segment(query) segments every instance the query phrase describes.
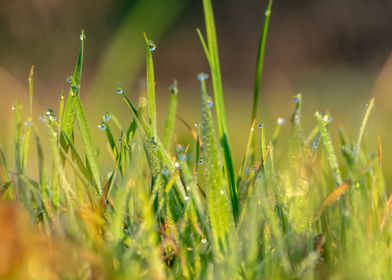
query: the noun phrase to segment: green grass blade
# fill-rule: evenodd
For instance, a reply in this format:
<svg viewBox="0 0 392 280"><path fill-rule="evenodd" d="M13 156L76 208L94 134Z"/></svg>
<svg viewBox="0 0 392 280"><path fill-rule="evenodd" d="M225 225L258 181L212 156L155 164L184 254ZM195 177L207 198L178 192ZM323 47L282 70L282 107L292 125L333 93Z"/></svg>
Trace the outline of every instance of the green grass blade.
<svg viewBox="0 0 392 280"><path fill-rule="evenodd" d="M95 190L100 194L102 193L102 185L96 155L96 150L92 142L91 133L87 121L84 110L81 103L80 97L81 96L78 95L70 97L74 99L73 103L76 116L78 123L80 134L87 160L92 173L92 178L93 176Z"/></svg>
<svg viewBox="0 0 392 280"><path fill-rule="evenodd" d="M79 92L81 84L81 80L83 64L85 37L83 29L80 36L81 41L80 46L80 50L73 76L72 77L71 86L69 91L69 95L67 100L64 112L64 116L60 123L61 123L61 130L66 134L68 138L73 140L74 134L74 127L76 115L75 112L75 107L74 105L75 99L71 97L79 95ZM62 140L61 142L63 147L66 151L68 150L67 141Z"/></svg>
<svg viewBox="0 0 392 280"><path fill-rule="evenodd" d="M264 67L265 53L267 39L268 35L270 19L272 4L273 0L269 0L267 8L265 12L264 26L263 27L260 36L258 49L256 67L256 71L254 85L252 115L251 121L253 122L257 117L259 103L260 95L260 90L262 79Z"/></svg>
<svg viewBox="0 0 392 280"><path fill-rule="evenodd" d="M165 123L163 139L163 144L166 149L166 150L170 151L173 136L176 117L177 108L178 100L178 92L177 81L175 80L171 86L170 88L170 92L171 94L169 102L167 115Z"/></svg>
<svg viewBox="0 0 392 280"><path fill-rule="evenodd" d="M234 231L234 221L229 201L229 188L220 168L219 149L215 139L215 132L212 115L209 105L210 99L207 92L205 80L201 80L202 133L203 153L204 166L203 169L203 175L205 180L207 192L207 207L208 215L215 254L218 259L222 258L225 253L227 253L230 240L230 236Z"/></svg>
<svg viewBox="0 0 392 280"><path fill-rule="evenodd" d="M146 72L147 86L148 106L149 120L150 118L152 132L154 137L158 136L157 135L157 123L156 111L155 88L155 84L154 69L152 53L156 48L155 44L147 38L146 34L144 34L146 46Z"/></svg>
<svg viewBox="0 0 392 280"><path fill-rule="evenodd" d="M230 188L231 203L233 208L234 218L237 224L239 213L239 204L238 193L235 180L235 176L231 150L230 145L224 105L223 89L222 84L219 59L218 46L213 11L211 0L203 0L203 5L207 37L208 48L209 54L207 58L209 63L211 72L213 89L216 105L217 120L218 124L220 141L224 154L224 165L227 175Z"/></svg>
<svg viewBox="0 0 392 280"><path fill-rule="evenodd" d="M316 112L315 116L317 121L318 126L321 136L325 149L330 167L332 171L336 187L339 187L343 182L338 164L338 162L332 143L332 141L327 130L327 123L321 115L320 113Z"/></svg>
<svg viewBox="0 0 392 280"><path fill-rule="evenodd" d="M23 165L22 169L25 171L27 166L29 149L29 145L31 132L32 122L32 115L33 107L32 102L33 104L34 89L33 78L34 70L34 66L32 66L30 72L28 80L29 88L29 115L26 122L25 121L26 131L24 137L24 141L23 146L24 144L23 151Z"/></svg>
<svg viewBox="0 0 392 280"><path fill-rule="evenodd" d="M367 105L366 113L365 114L362 122L356 144L355 149L355 160L358 160L359 155L360 151L360 147L364 133L365 129L369 119L371 113L374 106L374 98L372 98Z"/></svg>

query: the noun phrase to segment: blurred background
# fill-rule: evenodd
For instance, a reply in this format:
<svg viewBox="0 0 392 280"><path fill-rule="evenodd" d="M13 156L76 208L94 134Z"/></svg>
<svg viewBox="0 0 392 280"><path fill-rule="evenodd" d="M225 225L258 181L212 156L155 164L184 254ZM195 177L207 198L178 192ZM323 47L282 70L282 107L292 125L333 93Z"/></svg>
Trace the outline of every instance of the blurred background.
<svg viewBox="0 0 392 280"><path fill-rule="evenodd" d="M31 65L35 65L35 120L49 108L57 110L60 91L69 89L65 79L72 73L78 52L80 29L85 29L87 37L82 87L82 95L91 123L97 125L104 110L115 114L127 124L131 118L126 107L114 92L116 85L121 82L134 101L144 90L144 31L157 45L155 55L158 107L161 123L164 119L165 109L169 95L168 88L174 78L179 82L179 115L192 125L199 120L199 96L196 75L200 71L209 72L195 29L204 27L201 1L191 0L15 0L2 3L0 10L0 111L1 141L7 142L12 105L17 99L26 104L28 99L27 78ZM330 1L312 0L275 0L273 4L269 37L267 45L265 71L263 82L260 119L271 125L281 116L289 118L293 107L291 100L294 94L302 92L304 100L305 129L309 130L314 126L313 115L316 110L329 111L334 117L331 133L335 134L338 127L345 126L351 137L355 139L367 102L372 96L376 96L376 106L367 131L366 144L370 150L376 151L376 139L379 134L384 145L385 163L392 163L388 158L392 150L392 145L388 143L389 130L392 113L392 15L392 0L367 1L363 0ZM214 2L229 127L235 152L239 154L245 150L246 134L249 128L255 65L259 37L267 1L253 0L241 1L227 0ZM188 133L182 123L177 123L178 136ZM94 125L94 134L103 138Z"/></svg>

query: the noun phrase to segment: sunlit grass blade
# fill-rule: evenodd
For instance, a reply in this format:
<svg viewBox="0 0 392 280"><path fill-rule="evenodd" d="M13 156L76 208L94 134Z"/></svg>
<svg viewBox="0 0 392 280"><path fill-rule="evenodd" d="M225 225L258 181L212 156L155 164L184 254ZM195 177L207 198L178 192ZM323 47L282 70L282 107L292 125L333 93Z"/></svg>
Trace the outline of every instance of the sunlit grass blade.
<svg viewBox="0 0 392 280"><path fill-rule="evenodd" d="M215 132L211 110L209 104L209 98L207 94L206 84L204 79L201 79L201 91L202 125L201 129L202 131L203 155L204 165L202 170L206 185L208 217L211 230L212 240L216 256L220 261L228 251L232 236L234 232L234 221L229 200L229 188L220 168L219 149L215 139Z"/></svg>
<svg viewBox="0 0 392 280"><path fill-rule="evenodd" d="M99 167L97 161L96 150L93 145L92 141L91 134L87 121L84 110L81 104L80 95L70 97L76 100L73 103L73 104L77 119L81 138L90 169L91 169L92 175L94 182L94 186L97 192L100 194L102 193L102 185L100 176Z"/></svg>
<svg viewBox="0 0 392 280"><path fill-rule="evenodd" d="M330 168L331 168L336 186L336 187L341 186L343 182L336 155L334 151L333 145L331 139L327 130L327 123L321 115L320 113L316 112L315 116L318 124L318 126L325 149L326 154L329 164Z"/></svg>
<svg viewBox="0 0 392 280"><path fill-rule="evenodd" d="M177 110L178 96L178 91L177 82L176 79L170 87L170 91L171 95L170 96L168 108L167 115L164 128L163 143L164 146L169 152L172 144L173 135L176 117Z"/></svg>
<svg viewBox="0 0 392 280"><path fill-rule="evenodd" d="M316 215L315 220L318 220L323 212L341 198L346 192L349 188L350 184L346 182L341 185L333 190L333 192L329 194L322 204L320 209Z"/></svg>
<svg viewBox="0 0 392 280"><path fill-rule="evenodd" d="M74 127L76 115L75 110L74 102L76 101L73 96L79 95L79 92L81 84L81 80L83 64L84 49L85 39L85 34L83 29L80 36L80 50L79 54L73 75L71 80L71 84L67 101L65 106L63 119L60 122L61 126L61 130L66 134L68 138L73 140L74 134ZM61 139L61 144L66 151L68 151L67 142Z"/></svg>
<svg viewBox="0 0 392 280"><path fill-rule="evenodd" d="M360 148L364 132L369 119L369 118L374 106L374 98L372 98L369 102L366 107L367 107L366 112L362 121L358 137L356 142L355 149L355 160L358 160L359 155L360 151Z"/></svg>
<svg viewBox="0 0 392 280"><path fill-rule="evenodd" d="M253 96L251 121L256 120L259 106L260 92L260 88L261 86L264 67L264 63L266 46L269 28L270 17L271 13L272 5L273 0L269 0L268 5L265 12L264 24L260 34L258 50L256 64L256 69L254 85L253 92Z"/></svg>
<svg viewBox="0 0 392 280"><path fill-rule="evenodd" d="M23 170L25 171L27 166L29 150L30 134L31 134L32 120L33 105L34 87L33 79L34 71L34 66L32 66L30 70L30 73L28 78L29 90L29 115L25 123L26 131L24 135L24 140L23 146L24 144L23 150L24 148L23 155Z"/></svg>
<svg viewBox="0 0 392 280"><path fill-rule="evenodd" d="M154 52L156 48L154 42L147 38L146 34L144 34L146 47L146 72L147 86L148 106L148 110L149 118L153 135L155 138L157 135L157 123L156 110L155 89L155 85L154 68L153 61L152 52Z"/></svg>
<svg viewBox="0 0 392 280"><path fill-rule="evenodd" d="M207 58L210 66L214 97L216 104L216 110L218 127L220 142L223 149L225 170L230 188L230 197L235 221L238 222L239 212L239 203L238 192L235 180L235 175L229 138L226 117L224 103L223 91L220 67L217 39L212 5L211 0L203 0L203 5L206 29L208 54Z"/></svg>

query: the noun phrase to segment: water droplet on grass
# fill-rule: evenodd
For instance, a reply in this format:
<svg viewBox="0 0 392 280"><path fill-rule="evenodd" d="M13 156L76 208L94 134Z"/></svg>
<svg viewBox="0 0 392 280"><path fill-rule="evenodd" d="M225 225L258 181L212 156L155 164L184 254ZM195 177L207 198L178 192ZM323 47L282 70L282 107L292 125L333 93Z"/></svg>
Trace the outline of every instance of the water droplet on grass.
<svg viewBox="0 0 392 280"><path fill-rule="evenodd" d="M68 78L67 76L66 82L70 84L72 83L73 76L69 76Z"/></svg>
<svg viewBox="0 0 392 280"><path fill-rule="evenodd" d="M198 161L198 164L201 165L205 162L204 161L201 157Z"/></svg>
<svg viewBox="0 0 392 280"><path fill-rule="evenodd" d="M271 12L271 11L272 10L269 9L265 10L265 15L266 17L270 16Z"/></svg>
<svg viewBox="0 0 392 280"><path fill-rule="evenodd" d="M170 174L170 170L168 168L164 168L161 172L161 174L165 176L169 176Z"/></svg>
<svg viewBox="0 0 392 280"><path fill-rule="evenodd" d="M213 107L214 103L211 97L209 96L208 95L207 104L208 108L212 109L211 108Z"/></svg>
<svg viewBox="0 0 392 280"><path fill-rule="evenodd" d="M102 117L103 121L105 122L109 122L111 119L112 118L110 114L108 113L104 113Z"/></svg>
<svg viewBox="0 0 392 280"><path fill-rule="evenodd" d="M180 155L179 153L178 159L181 161L186 161L187 159L187 155L185 153L181 153Z"/></svg>
<svg viewBox="0 0 392 280"><path fill-rule="evenodd" d="M328 115L324 115L323 118L324 122L328 123L332 123L333 122L333 118L332 117Z"/></svg>
<svg viewBox="0 0 392 280"><path fill-rule="evenodd" d="M27 127L31 127L32 126L32 122L28 120L24 122L24 125Z"/></svg>
<svg viewBox="0 0 392 280"><path fill-rule="evenodd" d="M101 131L105 131L107 127L106 124L102 123L98 125L98 127Z"/></svg>
<svg viewBox="0 0 392 280"><path fill-rule="evenodd" d="M85 34L84 35L84 31L80 36L80 40L83 41L85 41L87 38Z"/></svg>
<svg viewBox="0 0 392 280"><path fill-rule="evenodd" d="M147 42L149 50L152 52L156 50L156 46L154 42L152 40L148 40Z"/></svg>
<svg viewBox="0 0 392 280"><path fill-rule="evenodd" d="M283 126L286 122L286 121L283 117L279 117L277 120L277 124L281 126Z"/></svg>
<svg viewBox="0 0 392 280"><path fill-rule="evenodd" d="M51 121L56 121L56 118L55 113L52 109L48 109L46 113L47 118Z"/></svg>
<svg viewBox="0 0 392 280"><path fill-rule="evenodd" d="M207 244L207 239L206 238L202 238L201 241L201 243L205 244L206 242Z"/></svg>
<svg viewBox="0 0 392 280"><path fill-rule="evenodd" d="M258 125L258 129L259 127L260 129L264 127L264 123L262 122L261 121Z"/></svg>
<svg viewBox="0 0 392 280"><path fill-rule="evenodd" d="M300 101L301 101L299 96L298 95L293 98L293 102L296 104L300 103Z"/></svg>
<svg viewBox="0 0 392 280"><path fill-rule="evenodd" d="M224 195L224 190L220 190L220 194L223 195Z"/></svg>
<svg viewBox="0 0 392 280"><path fill-rule="evenodd" d="M173 94L178 94L178 89L177 82L175 79L169 88L170 92Z"/></svg>
<svg viewBox="0 0 392 280"><path fill-rule="evenodd" d="M122 95L124 94L124 90L123 90L122 86L118 85L116 88L116 90L115 90L117 94Z"/></svg>
<svg viewBox="0 0 392 280"><path fill-rule="evenodd" d="M184 147L180 145L177 145L176 150L177 153L180 153L184 151Z"/></svg>
<svg viewBox="0 0 392 280"><path fill-rule="evenodd" d="M174 165L176 169L180 169L180 165L179 162L176 162Z"/></svg>
<svg viewBox="0 0 392 280"><path fill-rule="evenodd" d="M205 73L202 72L202 73L197 74L197 80L202 81L204 81L208 79L209 77L209 75Z"/></svg>
<svg viewBox="0 0 392 280"><path fill-rule="evenodd" d="M190 197L186 196L184 197L185 201L188 201L190 199L188 198Z"/></svg>

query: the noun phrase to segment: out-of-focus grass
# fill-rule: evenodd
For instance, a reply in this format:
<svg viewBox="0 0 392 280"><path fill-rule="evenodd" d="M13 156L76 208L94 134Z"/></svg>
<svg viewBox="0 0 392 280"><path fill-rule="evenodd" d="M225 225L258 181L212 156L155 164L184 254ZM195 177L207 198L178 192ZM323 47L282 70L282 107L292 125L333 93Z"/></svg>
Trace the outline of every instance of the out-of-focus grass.
<svg viewBox="0 0 392 280"><path fill-rule="evenodd" d="M16 104L14 108L13 148L0 149L0 222L4 232L0 241L1 277L25 279L85 278L104 279L150 278L154 279L177 278L203 279L208 278L226 278L309 279L330 277L339 279L354 278L391 278L391 201L383 173L383 147L376 134L368 132L367 127L372 126L373 100L352 113L357 120L348 132L341 130L335 136L334 104L327 113L309 111L306 97L300 94L262 103L276 109L262 111L263 118L255 120L254 111L239 117L235 112L258 106L225 107L216 35L211 1L203 0L206 19L206 41L200 36L212 74L198 73L200 111L195 126L186 113L175 119L176 109L181 107L181 88L176 84L166 91L171 98L166 120L161 118L157 107L154 64L156 46L146 34L145 43L147 92L136 103L124 86L111 88L110 99L129 111L127 117L117 117L116 111L106 113L93 126L88 123L81 97L84 88L81 84L85 37L82 31L80 51L73 76L69 80L69 94L60 98L59 115L49 109L38 124L32 117L31 111ZM28 108L33 108L34 78L32 71L29 77L30 99ZM256 84L261 82L261 71L257 71ZM97 142L108 149L96 149ZM182 126L185 133L175 132ZM243 147L233 152L236 145ZM351 112L349 107L343 113Z"/></svg>

